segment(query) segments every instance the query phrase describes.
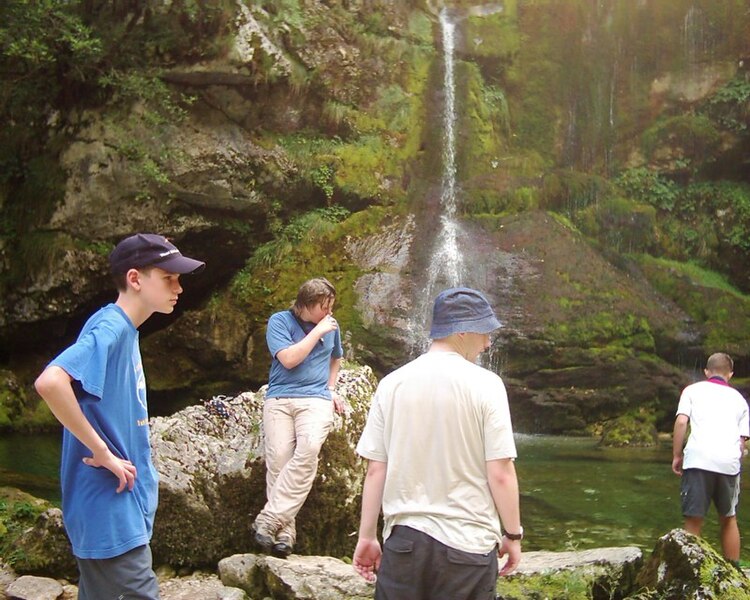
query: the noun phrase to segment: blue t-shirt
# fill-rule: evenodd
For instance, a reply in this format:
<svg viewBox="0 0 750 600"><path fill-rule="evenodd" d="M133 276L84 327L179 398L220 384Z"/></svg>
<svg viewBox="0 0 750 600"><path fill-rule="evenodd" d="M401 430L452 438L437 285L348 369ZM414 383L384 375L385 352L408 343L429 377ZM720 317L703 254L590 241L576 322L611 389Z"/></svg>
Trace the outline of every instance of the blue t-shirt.
<svg viewBox="0 0 750 600"><path fill-rule="evenodd" d="M124 312L114 304L109 304L92 315L84 326L76 342L64 351L50 363L64 369L73 379L72 385L84 414L115 456L129 460L136 466L137 474L133 490L126 489L117 495L118 480L109 470L85 465L81 459L92 453L66 429L63 435L61 466L62 506L64 523L75 554L78 558L95 559L113 558L150 541L158 499L158 476L151 459L145 377L140 356L138 331Z"/></svg>
<svg viewBox="0 0 750 600"><path fill-rule="evenodd" d="M329 332L323 336L310 353L300 364L291 369L285 368L276 357L279 352L302 340L315 327L314 323L298 321L289 309L272 315L268 321L266 337L272 360L266 397L272 398L287 397L318 397L330 400L332 395L327 388L331 358L342 358L343 352L339 329Z"/></svg>

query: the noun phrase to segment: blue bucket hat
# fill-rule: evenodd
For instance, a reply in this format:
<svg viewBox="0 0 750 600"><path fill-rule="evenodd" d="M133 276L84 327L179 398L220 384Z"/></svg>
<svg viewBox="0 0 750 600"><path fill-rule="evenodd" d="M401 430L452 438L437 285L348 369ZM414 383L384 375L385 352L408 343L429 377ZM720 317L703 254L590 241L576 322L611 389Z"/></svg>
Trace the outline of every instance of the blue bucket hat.
<svg viewBox="0 0 750 600"><path fill-rule="evenodd" d="M497 319L489 303L482 293L470 288L461 287L443 290L434 301L432 325L430 332L430 339L441 339L456 333L477 333L484 334L489 333L501 327L501 323Z"/></svg>

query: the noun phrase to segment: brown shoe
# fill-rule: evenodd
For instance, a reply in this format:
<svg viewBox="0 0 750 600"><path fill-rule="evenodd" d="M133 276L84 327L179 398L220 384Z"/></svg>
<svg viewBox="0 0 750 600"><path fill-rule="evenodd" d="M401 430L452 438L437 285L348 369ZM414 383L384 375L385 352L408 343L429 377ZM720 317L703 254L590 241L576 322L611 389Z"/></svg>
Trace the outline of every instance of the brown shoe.
<svg viewBox="0 0 750 600"><path fill-rule="evenodd" d="M271 552L273 556L280 558L287 558L292 553L293 549L294 541L290 535L282 531L277 537L275 543L273 544Z"/></svg>
<svg viewBox="0 0 750 600"><path fill-rule="evenodd" d="M257 518L251 525L251 529L255 543L261 548L263 552L270 553L276 542L275 537L275 530L265 523L259 522Z"/></svg>

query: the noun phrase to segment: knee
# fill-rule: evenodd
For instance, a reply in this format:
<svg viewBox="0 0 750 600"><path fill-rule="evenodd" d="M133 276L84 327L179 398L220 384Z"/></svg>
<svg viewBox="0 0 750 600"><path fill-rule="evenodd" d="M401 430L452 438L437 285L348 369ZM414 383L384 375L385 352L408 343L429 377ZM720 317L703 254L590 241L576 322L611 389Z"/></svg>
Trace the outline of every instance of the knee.
<svg viewBox="0 0 750 600"><path fill-rule="evenodd" d="M312 438L306 436L298 439L295 451L295 456L307 462L316 462L322 448L323 440L312 439Z"/></svg>

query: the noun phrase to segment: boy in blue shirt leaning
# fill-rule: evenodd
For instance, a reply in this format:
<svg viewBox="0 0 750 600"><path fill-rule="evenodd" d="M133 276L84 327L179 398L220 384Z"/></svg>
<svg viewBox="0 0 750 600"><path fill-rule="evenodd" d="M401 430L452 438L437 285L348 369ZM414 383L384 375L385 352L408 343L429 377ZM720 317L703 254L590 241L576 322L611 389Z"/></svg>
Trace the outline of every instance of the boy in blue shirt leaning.
<svg viewBox="0 0 750 600"><path fill-rule="evenodd" d="M251 526L256 543L265 551L284 558L290 554L296 541L296 517L311 490L317 471L319 453L332 426L334 410L342 414L344 407L343 400L335 390L343 352L338 324L332 313L336 295L335 287L323 277L306 281L299 288L296 301L290 309L274 313L268 321L266 340L272 359L263 413L263 422L267 473L266 480L267 502Z"/></svg>
<svg viewBox="0 0 750 600"><path fill-rule="evenodd" d="M62 506L64 523L79 567L79 600L100 600L104 598L159 599L159 591L149 546L158 497L158 476L151 459L145 380L139 347L138 327L155 312L171 314L182 291L178 276L199 272L206 263L186 257L162 235L136 234L121 241L108 257L119 296L116 302L103 307L88 319L76 342L52 360L36 381L35 388L64 427L61 463Z"/></svg>

